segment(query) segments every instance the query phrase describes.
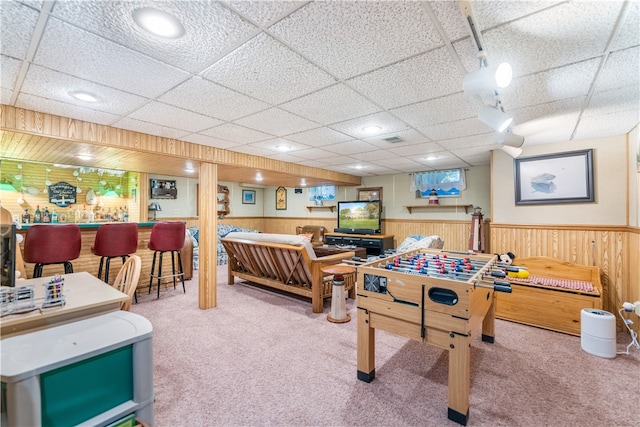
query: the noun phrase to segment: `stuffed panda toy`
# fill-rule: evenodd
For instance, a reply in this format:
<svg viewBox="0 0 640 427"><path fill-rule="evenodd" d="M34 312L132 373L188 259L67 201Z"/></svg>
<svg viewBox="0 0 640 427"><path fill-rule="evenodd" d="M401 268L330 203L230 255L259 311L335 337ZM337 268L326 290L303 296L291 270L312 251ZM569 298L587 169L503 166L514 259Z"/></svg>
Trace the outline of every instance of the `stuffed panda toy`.
<svg viewBox="0 0 640 427"><path fill-rule="evenodd" d="M507 253L499 254L494 254L498 256L498 262L502 264L508 265L512 265L514 258L515 260L515 256L514 254L510 252L505 252Z"/></svg>

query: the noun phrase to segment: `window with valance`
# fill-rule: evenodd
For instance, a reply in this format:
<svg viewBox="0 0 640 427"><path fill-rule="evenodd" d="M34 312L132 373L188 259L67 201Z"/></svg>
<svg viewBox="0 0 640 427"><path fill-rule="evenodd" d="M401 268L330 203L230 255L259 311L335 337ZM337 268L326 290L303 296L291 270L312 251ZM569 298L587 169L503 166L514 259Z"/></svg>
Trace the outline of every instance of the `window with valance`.
<svg viewBox="0 0 640 427"><path fill-rule="evenodd" d="M461 192L466 189L465 169L451 169L446 170L423 172L412 174L410 182L410 191L416 193L416 197L420 198L424 197L428 198L432 189L436 190L439 197L459 197Z"/></svg>

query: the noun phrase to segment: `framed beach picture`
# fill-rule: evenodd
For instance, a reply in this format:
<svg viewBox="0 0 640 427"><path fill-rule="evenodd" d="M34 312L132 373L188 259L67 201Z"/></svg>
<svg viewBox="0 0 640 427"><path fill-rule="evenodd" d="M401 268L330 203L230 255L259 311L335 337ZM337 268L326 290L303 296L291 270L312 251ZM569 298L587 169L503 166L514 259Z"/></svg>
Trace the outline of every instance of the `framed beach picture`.
<svg viewBox="0 0 640 427"><path fill-rule="evenodd" d="M581 203L594 201L593 149L514 159L515 173L515 205L553 204L558 203Z"/></svg>
<svg viewBox="0 0 640 427"><path fill-rule="evenodd" d="M256 191L254 190L242 190L242 204L255 204L256 195Z"/></svg>

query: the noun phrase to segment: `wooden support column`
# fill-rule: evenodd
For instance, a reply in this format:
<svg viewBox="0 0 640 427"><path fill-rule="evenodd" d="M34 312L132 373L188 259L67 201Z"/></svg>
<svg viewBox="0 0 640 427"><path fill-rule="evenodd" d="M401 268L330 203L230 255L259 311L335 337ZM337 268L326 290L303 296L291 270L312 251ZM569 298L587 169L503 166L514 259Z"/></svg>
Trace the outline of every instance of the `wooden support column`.
<svg viewBox="0 0 640 427"><path fill-rule="evenodd" d="M198 306L202 309L208 309L217 307L217 246L216 242L217 230L217 164L201 162L199 177L199 241Z"/></svg>

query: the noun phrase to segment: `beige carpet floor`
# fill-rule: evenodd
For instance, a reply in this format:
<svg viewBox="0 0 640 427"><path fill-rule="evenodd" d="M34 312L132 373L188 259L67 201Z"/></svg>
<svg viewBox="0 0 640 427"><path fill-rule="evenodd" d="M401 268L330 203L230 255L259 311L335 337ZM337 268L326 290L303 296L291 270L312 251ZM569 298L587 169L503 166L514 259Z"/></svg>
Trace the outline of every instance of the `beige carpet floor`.
<svg viewBox="0 0 640 427"><path fill-rule="evenodd" d="M326 320L331 301L325 301L325 314L313 314L309 301L240 283L233 286L226 285L226 266L218 266L218 308L207 310L197 309L197 278L188 282L186 295L181 288L163 290L159 300L154 294L141 296L131 310L148 318L153 324L155 411L155 426L457 426L447 416L447 351L380 331L376 333L376 378L369 384L356 379L356 309L354 300L348 300L347 307L354 320L344 324L333 324ZM469 426L640 426L640 351L607 360L581 351L580 338L505 321L496 320L495 344L488 344L476 338L471 349L471 389ZM629 332L618 332L618 349L623 350L630 341Z"/></svg>

